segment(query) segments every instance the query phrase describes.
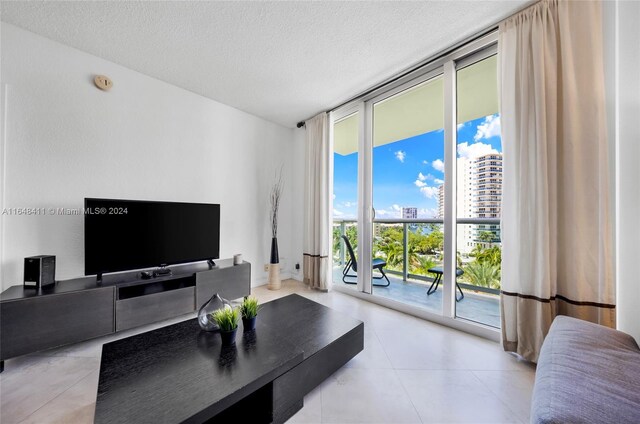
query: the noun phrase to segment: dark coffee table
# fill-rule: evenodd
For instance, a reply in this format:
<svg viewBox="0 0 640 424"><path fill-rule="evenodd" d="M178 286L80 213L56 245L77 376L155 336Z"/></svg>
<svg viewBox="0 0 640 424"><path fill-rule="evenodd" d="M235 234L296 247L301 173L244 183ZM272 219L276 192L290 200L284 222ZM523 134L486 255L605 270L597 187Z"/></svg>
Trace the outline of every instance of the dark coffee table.
<svg viewBox="0 0 640 424"><path fill-rule="evenodd" d="M295 294L264 304L260 311L255 332L242 333L242 323L238 331L236 347L222 348L219 334L202 332L195 318L190 320L103 345L95 418L95 423L177 423L226 422L283 423L302 407L304 396L363 349L364 323Z"/></svg>

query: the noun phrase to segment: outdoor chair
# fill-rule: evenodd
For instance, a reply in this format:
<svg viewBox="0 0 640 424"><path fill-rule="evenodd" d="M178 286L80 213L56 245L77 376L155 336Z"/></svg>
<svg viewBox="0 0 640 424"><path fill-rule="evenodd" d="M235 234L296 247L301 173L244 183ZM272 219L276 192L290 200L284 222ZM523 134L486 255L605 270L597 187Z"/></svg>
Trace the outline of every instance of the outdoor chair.
<svg viewBox="0 0 640 424"><path fill-rule="evenodd" d="M345 243L348 251L349 258L343 270L343 282L347 284L357 284L357 281L347 280L347 278L357 278L356 274L349 274L350 269L357 273L357 262L355 254L350 242L346 236L341 236ZM373 284L374 286L385 287L389 286L390 282L385 273L384 268L388 264L382 258L373 258L372 263L373 271L377 270L382 275L378 276L371 276L375 280L386 279L387 283L385 284Z"/></svg>
<svg viewBox="0 0 640 424"><path fill-rule="evenodd" d="M439 285L442 281L443 271L443 267L433 267L429 269L428 268L428 272L434 274L435 277L432 283L427 292L428 296L432 294L437 290ZM460 297L456 296L456 301L458 302L464 298L464 294L460 286L457 281L457 277L458 277L464 274L463 270L457 267L456 272L456 280L455 284L460 293Z"/></svg>

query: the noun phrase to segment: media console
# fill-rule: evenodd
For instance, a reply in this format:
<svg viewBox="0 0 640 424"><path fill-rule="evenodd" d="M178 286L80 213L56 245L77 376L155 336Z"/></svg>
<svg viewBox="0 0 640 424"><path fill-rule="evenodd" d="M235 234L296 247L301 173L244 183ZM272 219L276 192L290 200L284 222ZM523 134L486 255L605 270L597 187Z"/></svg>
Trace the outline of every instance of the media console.
<svg viewBox="0 0 640 424"><path fill-rule="evenodd" d="M216 260L216 268L204 263L172 266L172 275L142 280L139 271L105 275L101 283L97 283L95 277L86 277L56 282L55 286L49 289L35 289L25 288L21 285L12 286L0 294L0 372L4 366L4 360L29 353L75 343L194 312L216 292L229 300L251 295L251 265L247 261L235 266L232 259Z"/></svg>

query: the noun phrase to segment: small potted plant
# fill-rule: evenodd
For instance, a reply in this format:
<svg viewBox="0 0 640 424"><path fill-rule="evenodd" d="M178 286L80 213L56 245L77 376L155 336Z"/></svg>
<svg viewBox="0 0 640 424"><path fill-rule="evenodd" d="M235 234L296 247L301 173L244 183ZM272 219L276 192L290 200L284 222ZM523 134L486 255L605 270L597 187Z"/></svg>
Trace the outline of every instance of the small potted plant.
<svg viewBox="0 0 640 424"><path fill-rule="evenodd" d="M240 316L240 312L237 308L225 307L216 311L212 315L214 320L220 329L220 332L223 346L234 345Z"/></svg>
<svg viewBox="0 0 640 424"><path fill-rule="evenodd" d="M259 308L259 304L257 298L253 297L246 297L243 301L240 307L242 318L244 331L251 331L255 329L255 324L257 315Z"/></svg>

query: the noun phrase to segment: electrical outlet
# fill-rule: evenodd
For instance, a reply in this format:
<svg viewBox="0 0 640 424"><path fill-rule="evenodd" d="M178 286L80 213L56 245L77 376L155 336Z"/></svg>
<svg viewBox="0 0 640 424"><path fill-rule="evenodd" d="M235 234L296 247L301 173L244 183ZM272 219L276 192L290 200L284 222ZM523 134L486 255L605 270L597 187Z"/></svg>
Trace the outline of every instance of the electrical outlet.
<svg viewBox="0 0 640 424"><path fill-rule="evenodd" d="M264 267L264 271L267 272L269 271L269 264L265 264Z"/></svg>

